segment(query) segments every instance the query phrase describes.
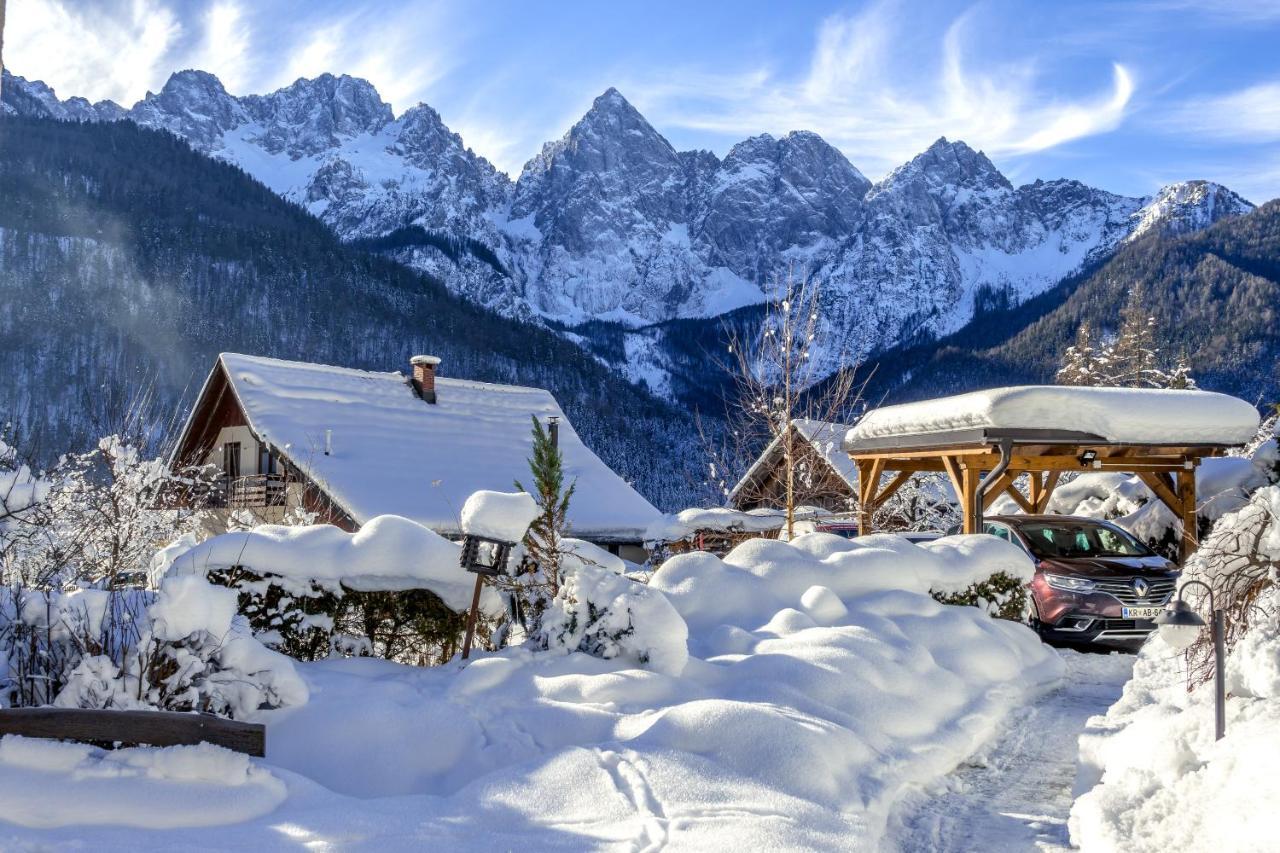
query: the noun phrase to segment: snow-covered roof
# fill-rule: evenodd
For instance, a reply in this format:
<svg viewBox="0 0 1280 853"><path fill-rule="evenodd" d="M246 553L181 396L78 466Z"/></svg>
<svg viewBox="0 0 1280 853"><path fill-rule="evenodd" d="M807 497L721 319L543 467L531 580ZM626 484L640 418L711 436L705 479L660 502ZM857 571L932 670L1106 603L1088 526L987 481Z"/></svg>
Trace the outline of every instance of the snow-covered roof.
<svg viewBox="0 0 1280 853"><path fill-rule="evenodd" d="M416 396L405 376L224 352L219 358L251 429L261 439L276 448L360 524L380 515L401 515L448 536L459 533L460 514L467 497L479 490L509 491L516 478L530 487L531 417L560 416L559 444L564 457L566 482L577 482L569 510L570 531L578 537L599 541L637 541L660 513L585 446L551 394L543 389L437 377L437 403L430 404ZM331 431L331 455L325 455L326 431Z"/></svg>
<svg viewBox="0 0 1280 853"><path fill-rule="evenodd" d="M1042 430L1086 434L1111 443L1161 445L1238 445L1247 442L1259 428L1259 414L1253 405L1229 395L1205 391L1090 387L1020 386L994 389L880 408L868 413L846 436L846 447L867 440L931 435L967 430Z"/></svg>
<svg viewBox="0 0 1280 853"><path fill-rule="evenodd" d="M814 419L794 418L791 423L796 430L830 466L837 475L852 489L857 490L857 467L842 448L842 441L849 427L845 425ZM734 500L741 490L756 480L779 450L780 439L775 438L748 469L729 493L729 501Z"/></svg>
<svg viewBox="0 0 1280 853"><path fill-rule="evenodd" d="M690 539L698 533L762 533L780 530L786 523L785 510L772 508L759 508L743 511L727 507L692 508L662 517L649 526L643 541L650 543L675 542ZM793 518L802 521L812 521L833 516L833 512L820 507L800 506L795 508Z"/></svg>

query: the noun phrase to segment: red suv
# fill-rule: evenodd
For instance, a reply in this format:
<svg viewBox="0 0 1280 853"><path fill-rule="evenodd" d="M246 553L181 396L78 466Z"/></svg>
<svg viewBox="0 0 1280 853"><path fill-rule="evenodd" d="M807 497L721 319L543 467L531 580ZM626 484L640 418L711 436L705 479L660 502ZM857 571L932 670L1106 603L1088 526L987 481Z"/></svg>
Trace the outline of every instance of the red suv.
<svg viewBox="0 0 1280 853"><path fill-rule="evenodd" d="M1035 561L1036 573L1029 586L1031 597L1028 623L1047 641L1108 645L1131 649L1139 648L1156 626L1153 622L1177 587L1177 565L1156 554L1123 529L1099 520L1067 516L1015 516L993 516L985 519L985 531L1010 541L1024 549Z"/></svg>

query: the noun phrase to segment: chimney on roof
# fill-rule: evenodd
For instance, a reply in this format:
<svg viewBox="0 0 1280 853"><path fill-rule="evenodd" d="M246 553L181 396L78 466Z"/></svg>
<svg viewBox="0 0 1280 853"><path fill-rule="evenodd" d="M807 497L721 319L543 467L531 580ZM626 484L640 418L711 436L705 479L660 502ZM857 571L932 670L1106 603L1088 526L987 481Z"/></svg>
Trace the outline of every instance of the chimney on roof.
<svg viewBox="0 0 1280 853"><path fill-rule="evenodd" d="M433 404L437 402L435 386L436 372L441 360L439 357L427 355L416 355L411 358L412 374L412 384L416 394L428 403Z"/></svg>

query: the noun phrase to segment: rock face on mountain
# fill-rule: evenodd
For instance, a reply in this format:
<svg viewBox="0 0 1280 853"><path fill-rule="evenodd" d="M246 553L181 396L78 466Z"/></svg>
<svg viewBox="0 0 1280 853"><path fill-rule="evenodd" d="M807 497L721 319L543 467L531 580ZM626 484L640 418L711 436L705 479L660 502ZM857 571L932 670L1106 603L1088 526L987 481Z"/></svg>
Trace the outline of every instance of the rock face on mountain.
<svg viewBox="0 0 1280 853"><path fill-rule="evenodd" d="M962 327L984 306L1017 304L1107 256L1127 239L1149 232L1184 233L1251 210L1253 206L1223 186L1201 181L1171 185L1150 199L1122 197L1066 179L1013 187L986 156L961 142L941 140L873 186L842 154L811 132L755 136L734 146L722 160L708 151L678 152L619 92L610 88L562 138L546 144L514 182L465 146L430 107L420 104L397 117L368 82L325 74L266 95L232 96L208 73L184 70L126 112L114 105L60 100L44 85L6 77L6 110L78 120L129 119L186 137L196 149L239 165L277 192L309 209L344 238L372 238L414 225L430 233L393 250L398 260L441 277L454 291L503 313L573 323L609 319L633 328L676 318L710 318L766 299L772 283L791 274L818 278L829 342L822 355L824 368L916 337L941 335ZM645 366L626 365L632 375L646 375Z"/></svg>

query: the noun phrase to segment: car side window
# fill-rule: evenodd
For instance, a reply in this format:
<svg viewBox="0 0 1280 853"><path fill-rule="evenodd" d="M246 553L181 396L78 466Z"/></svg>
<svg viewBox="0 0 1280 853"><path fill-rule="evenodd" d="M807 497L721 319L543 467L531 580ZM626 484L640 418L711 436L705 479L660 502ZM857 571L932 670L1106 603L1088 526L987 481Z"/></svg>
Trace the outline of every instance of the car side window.
<svg viewBox="0 0 1280 853"><path fill-rule="evenodd" d="M1007 541L1010 539L1010 534L1008 529L1000 525L990 523L986 523L984 529L987 534L994 535Z"/></svg>

